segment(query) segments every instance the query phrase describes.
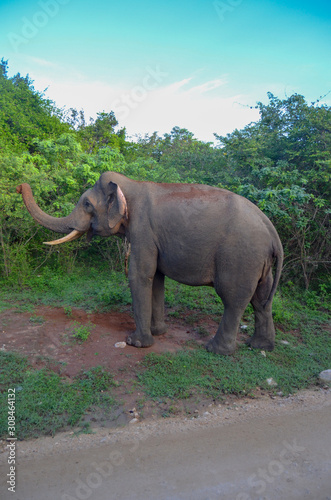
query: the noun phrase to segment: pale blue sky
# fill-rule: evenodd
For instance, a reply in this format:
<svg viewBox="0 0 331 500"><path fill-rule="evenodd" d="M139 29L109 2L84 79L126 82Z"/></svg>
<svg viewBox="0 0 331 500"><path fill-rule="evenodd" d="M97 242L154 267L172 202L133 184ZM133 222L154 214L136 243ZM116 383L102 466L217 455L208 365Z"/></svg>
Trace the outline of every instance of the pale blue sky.
<svg viewBox="0 0 331 500"><path fill-rule="evenodd" d="M0 0L0 56L9 60L9 75L19 72L29 74L38 90L48 87L47 94L59 107L66 106L85 110L87 116L95 116L95 112L114 110L121 127L126 125L129 135L157 132L163 134L176 125L187 128L201 140L213 140L213 132L225 134L258 118L256 110L249 108L259 101L267 102L267 92L270 91L283 98L295 92L303 94L310 103L331 90L331 1L314 0L267 1L257 0L183 0L154 1L72 0ZM331 105L331 93L323 101Z"/></svg>

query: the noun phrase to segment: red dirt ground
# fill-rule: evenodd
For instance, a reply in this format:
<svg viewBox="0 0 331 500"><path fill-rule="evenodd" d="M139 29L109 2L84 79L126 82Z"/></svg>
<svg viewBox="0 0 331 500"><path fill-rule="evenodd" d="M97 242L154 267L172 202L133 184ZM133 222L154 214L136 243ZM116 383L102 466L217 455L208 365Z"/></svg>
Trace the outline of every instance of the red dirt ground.
<svg viewBox="0 0 331 500"><path fill-rule="evenodd" d="M48 366L62 375L71 378L78 374L81 370L85 370L95 366L101 366L114 373L140 362L147 353L175 352L191 341L195 341L200 344L206 343L207 337L202 339L196 331L198 325L190 326L185 323L167 319L168 332L164 335L155 338L155 343L152 347L145 349L139 349L128 345L124 348L116 348L115 343L124 342L128 334L135 330L134 321L130 312L87 313L83 310L72 309L70 316L65 313L63 308L54 308L43 306L35 309L33 313L29 312L19 313L14 310L8 310L0 314L0 348L4 351L13 351L27 356L34 367ZM81 342L73 337L74 329L77 324L86 326L92 324L91 333L87 341ZM203 325L205 330L212 335L216 332L217 323L209 319Z"/></svg>
<svg viewBox="0 0 331 500"><path fill-rule="evenodd" d="M142 360L149 353L176 352L184 348L188 349L205 344L217 331L218 323L212 317L197 315L193 312L187 311L180 320L166 315L167 333L156 337L153 346L141 349L127 345L123 348L114 347L117 342L125 342L127 336L134 331L135 325L130 307L117 311L98 313L88 313L84 310L72 308L66 313L63 307L40 306L29 312L22 312L18 309L10 309L0 314L0 350L19 353L28 358L33 367L39 369L46 367L70 381L81 372L97 366L101 366L112 373L117 384L110 392L119 404L107 410L93 408L85 414L83 421L93 427L114 427L123 426L138 416L139 420L169 415L196 416L200 411L204 411L214 402L199 395L188 399L175 401L171 400L154 401L146 398L139 387L137 375ZM73 337L74 328L78 326L92 326L90 336L82 343ZM238 333L238 343L246 342L247 334L245 330ZM237 400L236 395L226 395L223 402Z"/></svg>
<svg viewBox="0 0 331 500"><path fill-rule="evenodd" d="M197 407L205 407L210 401L194 401L176 402L176 409L173 402L154 402L145 400L143 393L139 393L136 373L142 359L149 353L176 352L184 347L189 348L197 344L204 345L216 332L218 324L211 318L201 318L191 326L192 322L166 317L168 330L166 334L156 337L154 345L149 348L141 349L126 345L123 349L115 347L116 342L125 342L126 337L134 331L135 325L129 308L123 312L89 313L79 309L72 309L70 315L66 314L63 308L42 307L37 307L31 312L19 312L13 308L0 314L0 350L21 353L28 358L32 366L39 369L46 367L70 380L82 371L97 366L101 366L110 371L118 383L118 388L111 391L121 406L106 417L102 412L95 412L84 419L91 423L102 422L103 426L116 426L126 424L133 416L132 409L139 406L145 417L166 414L169 407L177 414L183 412L194 412ZM76 325L92 326L91 332L87 341L81 342L72 336ZM191 320L192 313L187 313L187 319ZM202 335L197 332L201 326Z"/></svg>

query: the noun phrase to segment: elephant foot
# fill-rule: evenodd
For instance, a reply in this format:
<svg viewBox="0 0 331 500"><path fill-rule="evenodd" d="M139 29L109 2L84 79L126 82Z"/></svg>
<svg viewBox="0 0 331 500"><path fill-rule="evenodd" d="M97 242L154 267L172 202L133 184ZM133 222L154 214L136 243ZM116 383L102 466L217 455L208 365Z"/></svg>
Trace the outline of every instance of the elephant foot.
<svg viewBox="0 0 331 500"><path fill-rule="evenodd" d="M140 348L149 347L154 344L154 340L152 336L153 335L143 335L139 334L136 332L128 336L125 342L129 345Z"/></svg>
<svg viewBox="0 0 331 500"><path fill-rule="evenodd" d="M247 345L253 348L260 349L266 351L272 351L274 348L275 344L274 340L270 340L266 338L256 337L254 335L250 338L246 342Z"/></svg>
<svg viewBox="0 0 331 500"><path fill-rule="evenodd" d="M159 336L165 334L167 332L167 328L165 324L165 323L163 324L158 325L160 326L156 326L151 328L151 332L153 336Z"/></svg>
<svg viewBox="0 0 331 500"><path fill-rule="evenodd" d="M236 345L229 347L222 346L213 338L205 346L207 351L210 352L221 355L230 355L234 353Z"/></svg>

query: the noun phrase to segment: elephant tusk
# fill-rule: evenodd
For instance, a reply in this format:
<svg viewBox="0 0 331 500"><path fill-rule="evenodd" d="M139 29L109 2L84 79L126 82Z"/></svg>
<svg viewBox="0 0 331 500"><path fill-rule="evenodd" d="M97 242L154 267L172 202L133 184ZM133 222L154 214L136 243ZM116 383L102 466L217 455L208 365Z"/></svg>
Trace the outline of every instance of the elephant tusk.
<svg viewBox="0 0 331 500"><path fill-rule="evenodd" d="M56 245L71 241L77 239L82 236L85 232L77 231L78 230L73 230L70 234L66 235L66 236L59 239L48 242L43 242L44 244L49 245Z"/></svg>

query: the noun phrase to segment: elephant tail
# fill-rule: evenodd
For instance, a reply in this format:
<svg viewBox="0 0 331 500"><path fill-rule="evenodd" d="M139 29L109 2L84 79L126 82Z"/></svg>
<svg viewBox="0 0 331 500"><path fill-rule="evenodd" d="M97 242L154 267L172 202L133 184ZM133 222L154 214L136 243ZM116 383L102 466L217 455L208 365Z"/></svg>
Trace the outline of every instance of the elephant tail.
<svg viewBox="0 0 331 500"><path fill-rule="evenodd" d="M273 253L273 258L276 259L276 268L273 281L272 287L268 298L264 305L264 308L266 308L268 304L272 301L277 288L282 270L283 264L283 258L284 258L282 245L280 244L276 251L275 249Z"/></svg>

